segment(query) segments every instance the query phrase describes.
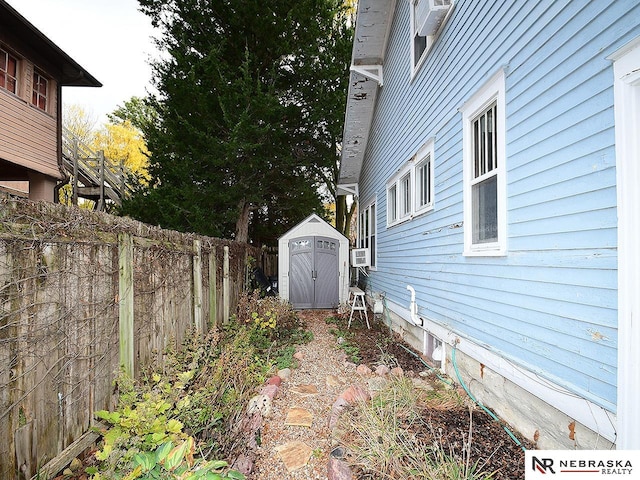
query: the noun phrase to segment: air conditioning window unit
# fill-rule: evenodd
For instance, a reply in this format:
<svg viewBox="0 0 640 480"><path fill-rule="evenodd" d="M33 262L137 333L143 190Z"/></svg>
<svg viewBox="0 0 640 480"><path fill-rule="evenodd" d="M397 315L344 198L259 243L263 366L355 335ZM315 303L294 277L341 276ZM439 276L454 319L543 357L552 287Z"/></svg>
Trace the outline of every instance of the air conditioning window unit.
<svg viewBox="0 0 640 480"><path fill-rule="evenodd" d="M356 249L351 249L351 265L354 267L367 267L371 265L370 258L370 250L367 248L360 248Z"/></svg>
<svg viewBox="0 0 640 480"><path fill-rule="evenodd" d="M452 0L416 0L414 13L415 19L415 26L417 34L421 36L430 36L435 34L439 28L452 5Z"/></svg>

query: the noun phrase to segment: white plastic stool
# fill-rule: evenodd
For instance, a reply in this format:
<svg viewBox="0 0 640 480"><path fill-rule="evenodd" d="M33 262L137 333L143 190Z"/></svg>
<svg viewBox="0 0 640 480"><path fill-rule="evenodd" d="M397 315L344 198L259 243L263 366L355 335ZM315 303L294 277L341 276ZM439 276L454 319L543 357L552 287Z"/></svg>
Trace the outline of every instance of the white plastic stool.
<svg viewBox="0 0 640 480"><path fill-rule="evenodd" d="M368 329L370 329L370 325L369 325L367 309L365 301L365 293L360 288L354 287L350 287L351 311L349 320L348 325L349 330L355 311L358 311L361 319L362 319L362 312L364 312L364 315Z"/></svg>

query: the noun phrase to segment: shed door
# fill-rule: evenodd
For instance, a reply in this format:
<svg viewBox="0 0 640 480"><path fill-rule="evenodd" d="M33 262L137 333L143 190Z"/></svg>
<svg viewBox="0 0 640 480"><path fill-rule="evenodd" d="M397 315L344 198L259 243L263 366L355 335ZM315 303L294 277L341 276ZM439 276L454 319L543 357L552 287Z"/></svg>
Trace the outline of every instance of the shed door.
<svg viewBox="0 0 640 480"><path fill-rule="evenodd" d="M289 281L289 298L294 308L300 309L305 308L334 308L339 302L339 266L338 255L339 241L335 239L322 237L300 237L289 241L290 262Z"/></svg>

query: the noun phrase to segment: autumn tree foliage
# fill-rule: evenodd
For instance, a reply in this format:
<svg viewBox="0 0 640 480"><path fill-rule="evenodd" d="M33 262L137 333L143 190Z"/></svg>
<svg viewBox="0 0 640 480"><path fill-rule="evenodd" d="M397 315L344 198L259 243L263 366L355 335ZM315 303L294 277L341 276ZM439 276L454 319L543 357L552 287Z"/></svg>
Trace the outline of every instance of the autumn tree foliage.
<svg viewBox="0 0 640 480"><path fill-rule="evenodd" d="M257 0L139 0L141 9L163 33L158 42L163 55L154 65L154 82L158 93L147 101L158 115L143 128L151 156L151 187L125 205L127 212L145 221L174 229L261 243L271 243L286 230L314 211L324 215L323 190L332 202L330 184L334 174L344 114L345 78L348 72L351 36L344 24L344 3L339 0L283 0L265 2Z"/></svg>
<svg viewBox="0 0 640 480"><path fill-rule="evenodd" d="M134 124L132 119L118 117L117 113L124 107L120 107L115 112L108 116L111 121L99 127L97 119L89 109L77 104L65 104L63 108L63 126L85 146L93 152L102 151L113 165L123 165L132 174L128 179L133 188L137 188L148 185L149 177L148 167L149 163L149 155L141 128ZM59 190L60 203L71 204L71 184L67 184ZM87 200L80 205L84 208L93 208L93 202ZM127 105L133 102L135 98L124 104ZM139 99L135 101L143 101Z"/></svg>
<svg viewBox="0 0 640 480"><path fill-rule="evenodd" d="M147 185L149 180L148 165L149 167L149 157L144 138L141 131L132 124L130 120L124 120L117 123L106 123L103 128L95 132L92 144L94 150L102 150L105 156L115 163L118 164L122 163L135 177L135 182L143 185Z"/></svg>

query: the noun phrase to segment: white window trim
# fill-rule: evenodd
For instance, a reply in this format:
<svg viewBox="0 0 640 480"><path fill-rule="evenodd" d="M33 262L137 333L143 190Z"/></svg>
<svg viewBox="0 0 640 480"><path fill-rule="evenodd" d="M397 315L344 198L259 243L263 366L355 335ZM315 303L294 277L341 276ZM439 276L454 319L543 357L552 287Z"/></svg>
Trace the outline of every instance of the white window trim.
<svg viewBox="0 0 640 480"><path fill-rule="evenodd" d="M505 73L503 67L497 72L458 110L462 113L463 131L463 169L464 183L463 192L464 214L464 248L463 255L468 256L505 256L507 251L506 194L506 132L505 123L506 119L505 98ZM498 165L496 169L497 183L497 208L498 238L496 242L473 244L472 237L472 217L473 211L472 192L473 172L472 124L473 119L495 101L497 101L497 151Z"/></svg>
<svg viewBox="0 0 640 480"><path fill-rule="evenodd" d="M410 160L405 166L394 175L387 183L386 191L387 193L387 226L389 227L406 222L413 217L412 211L408 212L403 216L401 202L402 190L401 181L408 173L410 177L409 183L411 187L413 177L411 174L413 165ZM394 190L396 211L396 217L394 220L391 216L391 212L388 208L390 204L390 199L392 195L391 190ZM413 198L414 192L411 188L410 205L411 207L414 201Z"/></svg>
<svg viewBox="0 0 640 480"><path fill-rule="evenodd" d="M410 36L409 40L410 46L410 56L409 60L410 62L411 80L413 80L423 64L428 55L429 52L435 43L443 28L446 24L455 7L455 2L451 1L451 5L438 30L434 35L430 35L426 37L426 46L418 61L414 63L415 55L415 44L414 40L415 34L415 13L414 5L416 0L408 0L410 13Z"/></svg>
<svg viewBox="0 0 640 480"><path fill-rule="evenodd" d="M409 217L413 214L414 195L414 191L412 187L413 181L412 171L409 169L398 179L398 188L397 192L399 203L399 220L403 220Z"/></svg>
<svg viewBox="0 0 640 480"><path fill-rule="evenodd" d="M640 256L637 246L640 239L640 224L636 208L640 199L637 187L640 175L637 159L640 154L640 142L636 133L640 125L640 69L640 36L607 58L613 61L614 83L615 143L617 186L618 231L618 320L617 433L617 449L640 449L640 412L637 407L637 399L640 392L640 385L637 381L637 366L640 361L640 354L637 345L640 338L640 328L637 321L640 310L640 300L637 294L640 284L640 280L637 274L640 264Z"/></svg>
<svg viewBox="0 0 640 480"><path fill-rule="evenodd" d="M391 227L408 221L433 209L435 193L434 184L434 140L430 139L424 144L410 160L400 169L396 173L387 183L386 187L387 203L387 227ZM417 168L428 156L431 158L429 176L430 174L431 200L430 204L418 208L417 204L419 200L416 183L417 173ZM409 185L410 191L409 204L409 208L407 212L402 212L403 180L409 176ZM389 207L390 203L391 192L395 188L396 219L392 219Z"/></svg>
<svg viewBox="0 0 640 480"><path fill-rule="evenodd" d="M368 268L373 271L377 270L377 250L378 252L377 244L378 240L377 229L377 195L361 206L359 207L358 216L358 230L357 228L358 235L357 244L359 248L364 248L364 245L362 235L362 214L367 210L369 210L368 219L369 219L368 232L368 239L367 246L372 254L370 258L371 264ZM371 237L374 237L376 244L371 252ZM374 215L371 215L371 207L374 207Z"/></svg>
<svg viewBox="0 0 640 480"><path fill-rule="evenodd" d="M435 183L435 170L434 161L435 157L434 150L434 140L430 138L418 151L415 156L415 164L413 177L415 202L414 207L414 212L416 216L427 212L433 210L434 206L435 194L434 181ZM429 158L429 169L428 173L429 177L430 195L431 201L423 205L419 205L420 198L418 186L418 178L417 171L427 158Z"/></svg>
<svg viewBox="0 0 640 480"><path fill-rule="evenodd" d="M386 190L387 212L387 226L394 225L400 223L399 215L398 194L398 190L397 179L392 182L387 184ZM395 217L392 213L391 205L394 205L395 209Z"/></svg>

